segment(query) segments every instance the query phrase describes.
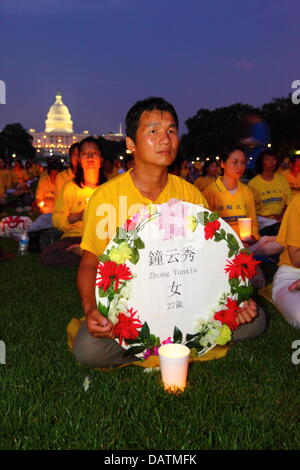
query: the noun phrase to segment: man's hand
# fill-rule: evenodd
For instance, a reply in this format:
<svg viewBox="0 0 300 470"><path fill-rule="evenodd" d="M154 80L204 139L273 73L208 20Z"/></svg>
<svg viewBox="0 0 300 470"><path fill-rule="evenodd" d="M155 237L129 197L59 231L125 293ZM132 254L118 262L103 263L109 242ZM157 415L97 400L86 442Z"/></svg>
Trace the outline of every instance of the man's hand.
<svg viewBox="0 0 300 470"><path fill-rule="evenodd" d="M114 338L113 329L113 325L111 321L107 318L100 314L98 310L94 309L86 314L86 322L88 330L93 338L99 338L103 337L108 338Z"/></svg>
<svg viewBox="0 0 300 470"><path fill-rule="evenodd" d="M245 324L251 322L257 315L257 306L256 302L252 299L247 300L249 301L244 301L241 308L240 309L237 314L237 318L236 319L239 324Z"/></svg>
<svg viewBox="0 0 300 470"><path fill-rule="evenodd" d="M296 281L291 284L288 288L289 291L300 290L300 279Z"/></svg>

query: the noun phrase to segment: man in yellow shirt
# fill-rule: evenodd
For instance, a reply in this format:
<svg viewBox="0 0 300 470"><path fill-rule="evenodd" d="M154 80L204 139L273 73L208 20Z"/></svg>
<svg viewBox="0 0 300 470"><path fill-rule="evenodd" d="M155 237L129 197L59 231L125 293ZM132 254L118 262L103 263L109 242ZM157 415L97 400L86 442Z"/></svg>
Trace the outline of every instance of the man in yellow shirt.
<svg viewBox="0 0 300 470"><path fill-rule="evenodd" d="M300 194L297 194L290 203L284 215L279 232L277 237L277 241L284 246L284 250L280 256L279 267L274 277L273 284L273 299L281 313L290 324L300 329Z"/></svg>
<svg viewBox="0 0 300 470"><path fill-rule="evenodd" d="M138 102L127 112L126 123L127 136L126 141L127 147L135 157L135 165L132 170L108 182L97 189L91 198L84 216L84 232L81 246L83 253L78 273L77 283L86 319L76 336L73 351L76 358L81 362L93 367L115 366L136 359L124 356L124 349L114 340L113 326L110 320L100 314L97 308L95 297L95 285L98 257L104 250L117 227L121 225L140 208L150 203L162 204L172 198L176 198L193 203L206 205L206 201L200 192L192 185L177 176L168 174L168 166L175 160L179 146L178 127L178 118L175 110L172 105L161 98L150 98ZM237 319L240 324L251 322L257 315L257 305L251 300L243 305ZM245 328L251 325L243 325L240 329Z"/></svg>

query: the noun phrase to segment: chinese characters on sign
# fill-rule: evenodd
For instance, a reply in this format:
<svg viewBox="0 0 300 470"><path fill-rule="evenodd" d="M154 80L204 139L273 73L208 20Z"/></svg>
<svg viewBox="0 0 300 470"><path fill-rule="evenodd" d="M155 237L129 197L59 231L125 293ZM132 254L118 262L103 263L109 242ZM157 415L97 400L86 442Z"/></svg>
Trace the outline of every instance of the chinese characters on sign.
<svg viewBox="0 0 300 470"><path fill-rule="evenodd" d="M178 281L177 276L189 275L197 273L197 268L188 266L186 266L194 261L196 251L193 246L188 246L181 249L172 249L164 251L160 250L149 251L148 258L148 266L154 268L163 266L168 269L169 267L169 271L161 272L157 272L151 271L149 275L149 279L166 278L170 278L170 283L168 286L168 295L169 301L167 304L167 310L171 310L175 309L178 310L184 308L183 301L181 298L183 290L183 285Z"/></svg>

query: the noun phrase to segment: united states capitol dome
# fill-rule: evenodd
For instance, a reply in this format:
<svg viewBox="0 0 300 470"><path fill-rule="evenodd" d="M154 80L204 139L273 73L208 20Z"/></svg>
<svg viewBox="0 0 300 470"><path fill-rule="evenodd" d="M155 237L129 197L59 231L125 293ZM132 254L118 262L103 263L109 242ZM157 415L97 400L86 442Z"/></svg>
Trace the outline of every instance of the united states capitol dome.
<svg viewBox="0 0 300 470"><path fill-rule="evenodd" d="M45 122L45 132L48 133L58 132L59 133L73 133L73 122L71 118L71 115L68 108L62 101L62 96L59 90L56 94L56 99L55 103L51 106L47 115L47 118Z"/></svg>

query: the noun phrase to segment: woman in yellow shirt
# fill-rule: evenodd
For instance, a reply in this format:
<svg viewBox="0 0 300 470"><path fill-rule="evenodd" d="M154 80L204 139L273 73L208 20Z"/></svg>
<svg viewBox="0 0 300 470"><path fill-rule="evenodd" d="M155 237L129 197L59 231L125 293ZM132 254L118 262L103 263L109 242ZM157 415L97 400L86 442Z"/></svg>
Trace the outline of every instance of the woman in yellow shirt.
<svg viewBox="0 0 300 470"><path fill-rule="evenodd" d="M279 159L272 151L266 150L260 154L256 161L256 169L258 174L248 182L248 186L252 189L254 195L259 227L261 235L277 235L284 212L292 198L290 187L286 179L282 175L277 173L279 165Z"/></svg>
<svg viewBox="0 0 300 470"><path fill-rule="evenodd" d="M276 240L284 246L284 250L280 256L279 267L273 279L273 300L284 317L292 326L300 328L300 193L293 198L284 215L279 232Z"/></svg>
<svg viewBox="0 0 300 470"><path fill-rule="evenodd" d="M41 256L42 263L47 266L78 266L80 262L80 244L83 232L83 216L85 208L89 199L95 190L103 181L101 171L102 155L98 140L92 137L88 137L79 143L79 155L75 178L65 184L56 202L52 217L52 223L58 230L63 232L61 239L57 242L49 246L42 251Z"/></svg>
<svg viewBox="0 0 300 470"><path fill-rule="evenodd" d="M252 218L252 229L251 240L243 243L247 248L256 255L271 255L279 253L283 248L275 242L275 236L271 237L267 236L260 238L255 207L254 197L251 189L246 185L240 182L240 180L246 168L246 156L241 148L233 146L228 148L220 154L221 164L223 171L223 175L218 177L216 181L208 186L203 192L208 204L210 210L218 212L221 217L239 234L239 227L238 222L239 218Z"/></svg>
<svg viewBox="0 0 300 470"><path fill-rule="evenodd" d="M216 180L219 172L219 166L217 160L213 159L210 159L205 161L203 168L203 175L198 177L194 182L194 184L200 191L204 191L204 189Z"/></svg>

